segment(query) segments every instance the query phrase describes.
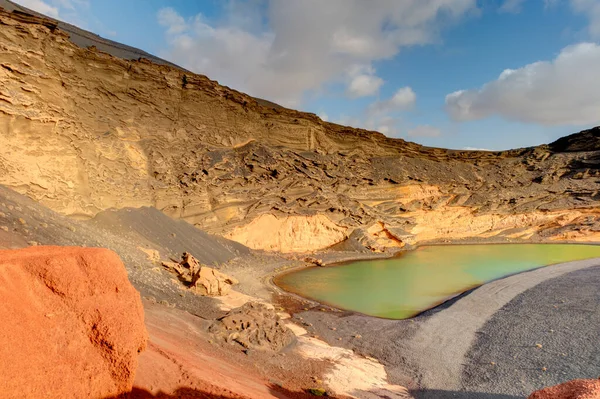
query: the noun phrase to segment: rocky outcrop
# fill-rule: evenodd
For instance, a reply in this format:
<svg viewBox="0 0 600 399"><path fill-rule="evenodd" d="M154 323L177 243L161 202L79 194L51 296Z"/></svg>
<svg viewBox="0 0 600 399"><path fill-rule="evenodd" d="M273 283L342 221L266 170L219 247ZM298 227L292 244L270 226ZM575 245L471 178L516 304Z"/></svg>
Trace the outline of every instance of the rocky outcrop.
<svg viewBox="0 0 600 399"><path fill-rule="evenodd" d="M0 251L0 317L2 324L0 331L0 390L2 398L101 398L115 396L131 390L139 355L146 344L143 310L139 294L129 283L124 267L117 255L110 250L72 247L34 247L29 249Z"/></svg>
<svg viewBox="0 0 600 399"><path fill-rule="evenodd" d="M64 214L86 219L110 208L150 206L256 249L300 252L324 248L343 241L357 229L368 229L375 224L386 226L378 231L361 233L366 245L381 251L399 246L397 231L406 232L401 242L462 238L477 235L586 240L596 239L600 230L600 151L597 144L600 127L538 147L500 152L460 151L429 148L377 133L324 122L315 115L294 111L252 98L201 76L167 65L157 65L145 60L124 60L90 48L78 48L59 27L34 17L24 18L0 12L0 182Z"/></svg>
<svg viewBox="0 0 600 399"><path fill-rule="evenodd" d="M239 345L243 348L263 350L278 351L289 345L295 340L295 336L291 330L281 321L279 317L273 309L267 305L256 302L249 302L238 308L232 310L226 315L218 319L209 327L209 331L226 342Z"/></svg>
<svg viewBox="0 0 600 399"><path fill-rule="evenodd" d="M234 228L231 232L225 235L226 238L243 243L250 248L284 252L299 252L316 250L328 247L347 239L347 229L336 224L324 215L304 216L295 216L277 217L271 214L264 214L259 216L246 225Z"/></svg>
<svg viewBox="0 0 600 399"><path fill-rule="evenodd" d="M531 394L528 399L600 399L600 380L590 380L578 379L554 386L542 389Z"/></svg>
<svg viewBox="0 0 600 399"><path fill-rule="evenodd" d="M163 267L176 274L183 283L191 290L200 295L215 296L223 296L228 294L231 290L232 285L238 284L238 281L234 278L226 275L215 269L200 264L200 262L190 254L186 252L182 255L182 259L179 263L173 262L162 262Z"/></svg>

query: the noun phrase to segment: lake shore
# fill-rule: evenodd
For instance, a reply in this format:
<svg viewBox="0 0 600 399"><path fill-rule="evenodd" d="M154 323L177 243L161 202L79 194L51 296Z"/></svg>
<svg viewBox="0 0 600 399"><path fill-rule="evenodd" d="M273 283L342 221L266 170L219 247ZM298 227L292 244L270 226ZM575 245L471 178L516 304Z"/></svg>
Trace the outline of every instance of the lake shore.
<svg viewBox="0 0 600 399"><path fill-rule="evenodd" d="M514 376L504 370L498 378L497 384L480 392L475 392L482 383L478 382L490 373L486 367L472 369L480 361L472 355L488 345L495 345L488 350L499 353L513 347L510 339L501 337L507 329L515 336L532 337L525 351L536 348L534 338L547 298L535 290L544 284L557 284L567 290L578 290L569 277L584 272L591 273L592 277L600 279L600 258L557 264L517 274L491 282L456 297L409 320L387 320L336 309L285 291L273 284L273 277L311 266L298 256L262 254L263 259L245 265L240 287L246 294L260 297L291 315L291 321L305 330L309 336L317 337L333 347L350 349L359 355L375 359L384 366L389 383L409 387L415 397L514 398L524 397L531 392L542 387L600 372L592 368L582 373L582 368L589 365L570 358L551 361L559 369L574 363L572 372L555 371L545 372L544 379L527 377L522 384L519 371ZM385 256L359 253L310 254L327 265L359 259L378 259ZM530 306L531 321L525 318L519 322L515 322L513 313L503 309L524 298L538 305ZM480 343L479 338L489 322L500 323L505 319L510 320L503 329L486 333L487 341ZM562 312L555 321L558 327L568 325L571 316ZM560 341L567 352L580 342L573 339L573 344ZM522 358L516 366L517 370L531 369ZM534 364L543 352L526 354ZM238 277L238 266L230 270ZM253 287L249 289L245 281L253 281ZM471 240L470 243L481 244L483 240ZM469 376L463 375L468 368ZM487 364L497 363L491 360Z"/></svg>
<svg viewBox="0 0 600 399"><path fill-rule="evenodd" d="M525 297L542 306L546 301L545 296L531 289L549 281L573 290L579 288L569 284L568 275L588 270L600 279L600 258L595 258L549 266L522 273L488 283L409 320L387 320L361 315L351 312L325 312L315 309L294 313L295 318L311 325L309 330L332 345L341 345L357 352L377 359L385 365L391 382L413 388L417 397L440 397L442 391L455 392L475 389L469 381L479 379L487 370L470 370L475 374L463 381L463 368L475 359L467 359L469 353L477 350L476 344L478 332L491 320L501 320L508 317L502 309L518 297ZM523 384L518 384L505 374L501 386L506 390L497 392L524 395L542 386L582 377L579 373L570 375L554 374L547 382L527 381ZM536 325L521 319L520 323L507 324L505 328L518 336L532 334L536 331ZM532 320L536 320L541 306L529 308ZM569 324L569 315L563 314L557 325ZM511 341L505 341L495 349L501 351L511 346ZM561 360L568 363L574 360L570 358ZM492 331L496 336L504 331ZM535 348L535 341L529 345ZM528 366L520 363L520 368ZM600 372L589 370L591 374Z"/></svg>

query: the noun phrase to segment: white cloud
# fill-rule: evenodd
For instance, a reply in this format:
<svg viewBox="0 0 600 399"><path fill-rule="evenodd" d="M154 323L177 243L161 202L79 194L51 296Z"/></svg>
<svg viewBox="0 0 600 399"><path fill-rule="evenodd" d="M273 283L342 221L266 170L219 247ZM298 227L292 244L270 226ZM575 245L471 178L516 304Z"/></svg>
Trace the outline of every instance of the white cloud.
<svg viewBox="0 0 600 399"><path fill-rule="evenodd" d="M463 147L462 150L475 151L491 151L493 150L483 148L469 147Z"/></svg>
<svg viewBox="0 0 600 399"><path fill-rule="evenodd" d="M189 27L184 18L180 15L172 8L164 8L159 10L157 14L157 18L160 25L167 27L167 34L173 35L174 34L180 34L189 29Z"/></svg>
<svg viewBox="0 0 600 399"><path fill-rule="evenodd" d="M457 91L446 96L446 108L453 119L461 121L483 119L496 114L512 120L549 125L584 125L600 123L600 45L592 43L581 43L564 48L554 60L533 63L515 70L508 69L502 72L498 79L488 83L477 89Z"/></svg>
<svg viewBox="0 0 600 399"><path fill-rule="evenodd" d="M89 0L15 0L15 2L23 6L53 18L59 19L85 29L90 29L88 26L89 18L85 18L81 15L81 11L85 11L89 9ZM96 29L97 33L108 34L102 29Z"/></svg>
<svg viewBox="0 0 600 399"><path fill-rule="evenodd" d="M427 125L421 125L407 131L407 137L439 137L442 133L440 129L433 126Z"/></svg>
<svg viewBox="0 0 600 399"><path fill-rule="evenodd" d="M40 0L17 0L16 2L21 5L30 9L54 18L59 18L59 11L58 7L52 5L44 1Z"/></svg>
<svg viewBox="0 0 600 399"><path fill-rule="evenodd" d="M544 0L544 9L548 9L556 6L557 5L559 0Z"/></svg>
<svg viewBox="0 0 600 399"><path fill-rule="evenodd" d="M500 6L499 11L501 12L514 13L518 13L522 10L522 5L525 0L504 0L503 4Z"/></svg>
<svg viewBox="0 0 600 399"><path fill-rule="evenodd" d="M335 122L337 123L377 131L390 136L399 136L401 132L402 113L413 108L416 102L416 94L409 86L400 88L388 99L376 101L369 105L361 115L355 115L351 117L343 116Z"/></svg>
<svg viewBox="0 0 600 399"><path fill-rule="evenodd" d="M372 75L361 74L352 78L347 90L347 94L352 98L362 97L375 95L379 90L379 88L383 85L384 81L380 78L376 76Z"/></svg>
<svg viewBox="0 0 600 399"><path fill-rule="evenodd" d="M587 15L590 21L588 28L589 33L592 38L600 38L600 0L571 0L571 6L575 12L580 13Z"/></svg>
<svg viewBox="0 0 600 399"><path fill-rule="evenodd" d="M413 90L409 87L404 87L397 90L393 97L389 101L389 107L396 109L408 109L415 105L416 99L416 95Z"/></svg>
<svg viewBox="0 0 600 399"><path fill-rule="evenodd" d="M369 108L369 114L381 114L399 111L404 111L413 108L416 102L416 95L411 87L406 86L398 89L391 98L373 103Z"/></svg>
<svg viewBox="0 0 600 399"><path fill-rule="evenodd" d="M159 11L159 21L165 26L169 45L161 55L195 72L204 74L225 84L247 92L252 95L279 102L288 106L298 106L307 92L319 92L326 83L344 83L349 96L374 95L383 82L372 72L349 76L347 72L349 65L371 66L373 62L395 56L402 47L432 43L438 40L441 29L477 8L475 0L380 0L375 8L370 1L356 0L306 0L300 1L272 0L252 7L256 2L245 3L244 9L229 7L224 18L218 21L209 21L202 14L182 21L173 9Z"/></svg>

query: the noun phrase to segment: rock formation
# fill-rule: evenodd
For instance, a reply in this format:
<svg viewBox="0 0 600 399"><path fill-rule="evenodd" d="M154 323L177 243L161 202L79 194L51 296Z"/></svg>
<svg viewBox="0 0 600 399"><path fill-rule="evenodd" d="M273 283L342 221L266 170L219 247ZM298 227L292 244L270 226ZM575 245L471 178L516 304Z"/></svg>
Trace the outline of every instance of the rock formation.
<svg viewBox="0 0 600 399"><path fill-rule="evenodd" d="M253 349L278 351L292 343L295 339L295 336L291 330L283 324L279 317L273 309L264 304L256 302L249 302L242 306L232 310L226 315L218 319L209 327L209 331L229 343L233 343L241 345L244 349Z"/></svg>
<svg viewBox="0 0 600 399"><path fill-rule="evenodd" d="M474 237L600 240L600 127L538 147L498 152L444 150L422 146L373 132L324 122L313 114L298 112L261 101L174 66L154 64L145 59L126 60L89 48L79 48L52 20L0 12L0 182L61 213L79 218L90 218L108 208L152 206L210 232L234 239L252 248L290 252L312 251L337 244L349 238L379 252L416 242Z"/></svg>
<svg viewBox="0 0 600 399"><path fill-rule="evenodd" d="M578 380L574 380L558 385L542 389L531 394L528 399L600 399L600 380L588 380L580 379Z"/></svg>
<svg viewBox="0 0 600 399"><path fill-rule="evenodd" d="M139 354L146 346L146 335L142 305L139 294L129 283L123 264L114 252L103 249L89 249L73 247L33 247L28 249L0 251L0 318L2 325L0 332L0 390L2 398L101 398L115 396L131 390Z"/></svg>
<svg viewBox="0 0 600 399"><path fill-rule="evenodd" d="M230 291L232 285L238 284L238 281L234 278L226 275L215 269L202 265L190 254L186 252L182 255L182 259L180 263L172 262L162 262L163 267L172 272L176 273L180 280L188 287L200 295L215 296L220 296L227 295Z"/></svg>

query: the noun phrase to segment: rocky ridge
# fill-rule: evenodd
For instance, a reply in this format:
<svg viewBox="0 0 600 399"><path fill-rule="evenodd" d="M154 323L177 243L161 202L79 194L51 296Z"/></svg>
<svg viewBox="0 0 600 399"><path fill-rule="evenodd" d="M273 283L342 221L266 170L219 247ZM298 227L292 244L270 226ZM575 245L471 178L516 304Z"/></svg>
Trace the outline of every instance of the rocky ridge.
<svg viewBox="0 0 600 399"><path fill-rule="evenodd" d="M110 208L149 206L255 249L299 252L316 250L351 241L374 251L395 250L409 244L446 239L481 238L598 241L600 236L600 168L599 127L568 137L548 145L500 152L464 151L429 148L377 133L321 121L316 115L271 105L174 66L155 64L145 59L125 60L91 48L80 48L49 19L0 11L0 182L67 216L88 219Z"/></svg>

